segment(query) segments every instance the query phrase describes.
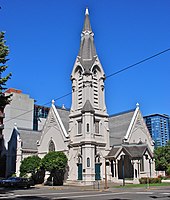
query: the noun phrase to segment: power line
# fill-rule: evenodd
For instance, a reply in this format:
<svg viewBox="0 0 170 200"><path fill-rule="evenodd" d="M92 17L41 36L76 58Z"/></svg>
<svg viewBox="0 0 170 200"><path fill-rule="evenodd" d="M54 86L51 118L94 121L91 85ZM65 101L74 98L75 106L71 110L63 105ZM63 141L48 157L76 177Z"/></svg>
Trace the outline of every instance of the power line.
<svg viewBox="0 0 170 200"><path fill-rule="evenodd" d="M122 69L118 71L107 76L106 75L106 79L118 74L129 69L134 67L140 64L149 60L162 54L165 53L170 50L170 48L169 48L165 50L153 55L142 60L134 64L130 65L129 66Z"/></svg>
<svg viewBox="0 0 170 200"><path fill-rule="evenodd" d="M169 51L170 49L170 48L167 49L162 51L158 53L144 59L133 64L126 67L111 74L107 76L106 75L106 79L107 79L113 76L125 71L138 65L154 58ZM29 111L28 111L17 116L3 122L7 122L17 118L26 114L35 110L33 109ZM66 97L72 94L73 92L70 92L66 94L59 97L55 99L54 100L56 101ZM43 106L47 105L51 103L51 102L52 101L48 102L42 105ZM76 91L73 91L76 92L78 91L78 88Z"/></svg>
<svg viewBox="0 0 170 200"><path fill-rule="evenodd" d="M53 100L55 101L59 100L63 98L72 94L74 92L70 92L66 94L55 99ZM47 105L52 102L48 102L48 103L42 105ZM78 90L77 89L77 91L78 91ZM76 91L75 90L75 92L76 92Z"/></svg>

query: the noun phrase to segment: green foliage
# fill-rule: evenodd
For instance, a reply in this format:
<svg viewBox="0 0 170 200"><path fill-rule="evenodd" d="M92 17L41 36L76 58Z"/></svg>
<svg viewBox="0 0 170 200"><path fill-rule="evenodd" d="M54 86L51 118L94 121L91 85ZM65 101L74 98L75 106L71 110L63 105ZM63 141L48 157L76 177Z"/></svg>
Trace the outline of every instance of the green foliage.
<svg viewBox="0 0 170 200"><path fill-rule="evenodd" d="M166 173L169 177L170 175L170 163L166 171Z"/></svg>
<svg viewBox="0 0 170 200"><path fill-rule="evenodd" d="M8 89L4 86L6 86L6 83L10 78L12 74L10 73L4 77L2 77L2 73L6 70L8 66L7 67L6 62L10 59L7 59L8 53L9 55L9 50L5 43L7 42L4 39L5 32L4 34L4 32L0 32L0 105L1 107L5 107L8 103L9 105L11 95L5 96L3 90L4 90Z"/></svg>
<svg viewBox="0 0 170 200"><path fill-rule="evenodd" d="M48 152L50 153L46 154L42 160L42 167L46 170L52 172L54 170L65 170L67 163L67 159L66 155L62 152Z"/></svg>
<svg viewBox="0 0 170 200"><path fill-rule="evenodd" d="M12 177L16 177L16 173L15 173L10 176Z"/></svg>
<svg viewBox="0 0 170 200"><path fill-rule="evenodd" d="M30 174L34 175L40 167L41 163L41 158L38 158L40 157L33 155L35 156L30 156L26 158L21 162L20 169L20 176L26 176L27 173L32 173Z"/></svg>
<svg viewBox="0 0 170 200"><path fill-rule="evenodd" d="M161 178L153 178L143 177L139 179L140 184L149 184L147 183L151 184L156 183L161 183Z"/></svg>
<svg viewBox="0 0 170 200"><path fill-rule="evenodd" d="M168 173L169 175L170 170L169 172L170 162L170 141L168 141L167 145L162 147L157 147L159 148L155 149L154 153L156 168L156 170L161 171L165 171L167 175Z"/></svg>
<svg viewBox="0 0 170 200"><path fill-rule="evenodd" d="M45 174L45 170L44 169L40 167L37 171L36 173L32 174L31 178L33 179L35 184L42 184L44 181Z"/></svg>

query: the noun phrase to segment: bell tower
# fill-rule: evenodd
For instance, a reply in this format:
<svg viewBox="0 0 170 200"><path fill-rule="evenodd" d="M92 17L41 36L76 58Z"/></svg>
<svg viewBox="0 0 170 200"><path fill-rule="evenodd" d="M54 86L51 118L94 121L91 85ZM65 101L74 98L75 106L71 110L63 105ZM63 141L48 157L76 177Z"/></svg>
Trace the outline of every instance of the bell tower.
<svg viewBox="0 0 170 200"><path fill-rule="evenodd" d="M88 9L86 7L84 26L81 35L81 40L79 53L76 59L72 72L71 76L72 86L72 104L69 117L69 132L70 140L69 165L70 168L69 177L70 180L80 180L86 184L90 183L96 179L98 180L103 178L104 172L104 157L107 153L109 148L109 140L108 117L105 102L104 86L105 76L102 66L96 53L96 49L94 43L94 34L91 28Z"/></svg>

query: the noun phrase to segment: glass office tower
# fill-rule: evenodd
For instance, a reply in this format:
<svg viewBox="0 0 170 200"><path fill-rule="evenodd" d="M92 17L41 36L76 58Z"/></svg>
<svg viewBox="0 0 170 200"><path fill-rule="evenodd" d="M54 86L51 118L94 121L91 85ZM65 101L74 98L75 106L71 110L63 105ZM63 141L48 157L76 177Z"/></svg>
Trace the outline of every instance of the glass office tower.
<svg viewBox="0 0 170 200"><path fill-rule="evenodd" d="M165 146L168 140L170 140L170 116L163 114L153 114L149 115L144 117L144 118L149 131L153 140L154 140L155 144L155 148L161 146Z"/></svg>

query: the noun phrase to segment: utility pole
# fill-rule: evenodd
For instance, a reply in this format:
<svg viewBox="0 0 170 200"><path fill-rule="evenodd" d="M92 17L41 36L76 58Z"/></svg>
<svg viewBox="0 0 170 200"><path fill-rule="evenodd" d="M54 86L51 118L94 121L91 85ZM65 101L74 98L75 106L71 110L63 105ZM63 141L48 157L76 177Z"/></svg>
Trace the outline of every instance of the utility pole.
<svg viewBox="0 0 170 200"><path fill-rule="evenodd" d="M106 157L105 160L105 187L103 188L108 189L107 178L107 170Z"/></svg>
<svg viewBox="0 0 170 200"><path fill-rule="evenodd" d="M124 163L125 155L122 155L122 170L123 182L123 186L125 186L125 168Z"/></svg>

